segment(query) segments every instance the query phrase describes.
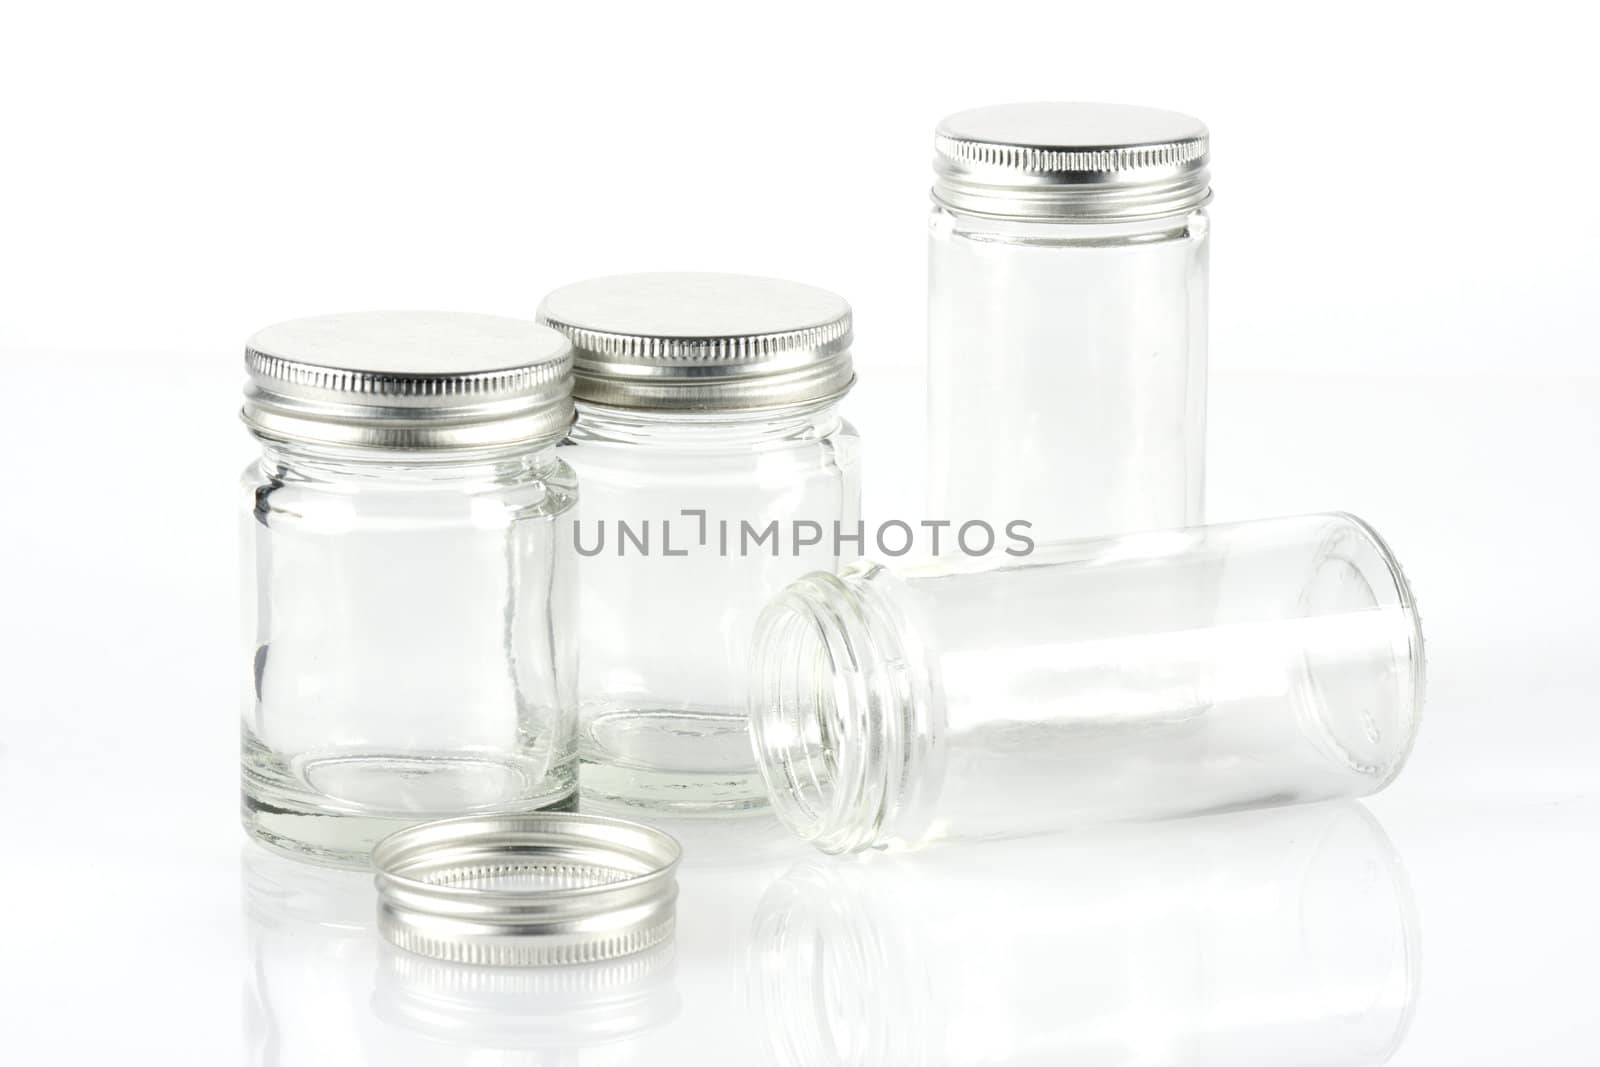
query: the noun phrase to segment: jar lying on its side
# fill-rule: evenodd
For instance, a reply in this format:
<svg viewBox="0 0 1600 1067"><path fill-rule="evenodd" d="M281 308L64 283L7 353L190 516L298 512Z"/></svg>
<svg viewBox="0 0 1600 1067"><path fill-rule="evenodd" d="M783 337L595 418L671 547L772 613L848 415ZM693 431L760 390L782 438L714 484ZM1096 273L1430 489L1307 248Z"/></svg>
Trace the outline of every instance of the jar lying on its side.
<svg viewBox="0 0 1600 1067"><path fill-rule="evenodd" d="M981 561L892 571L871 563L801 579L774 601L759 620L752 661L752 741L778 814L792 829L829 853L949 839L1017 836L1083 822L1162 817L1368 794L1392 780L1412 746L1421 708L1425 664L1419 618L1400 566L1375 532L1355 517L1335 513L1041 546L1028 557L985 568Z"/></svg>
<svg viewBox="0 0 1600 1067"><path fill-rule="evenodd" d="M561 806L575 797L575 609L570 541L558 521L576 502L575 478L554 450L571 423L570 347L560 335L530 323L487 316L425 313L367 313L291 321L259 332L248 344L245 422L262 444L262 458L244 474L242 800L244 825L256 839L296 855L362 864L375 841L414 822L471 812Z"/></svg>
<svg viewBox="0 0 1600 1067"><path fill-rule="evenodd" d="M566 334L574 344L574 389L579 417L564 453L585 486L577 530L581 558L580 752L584 801L687 813L764 807L767 798L748 743L745 673L753 624L768 599L808 571L833 571L861 552L857 434L840 415L839 404L853 383L850 307L842 298L820 289L781 280L718 274L666 273L601 278L564 287L545 298L539 320Z"/></svg>

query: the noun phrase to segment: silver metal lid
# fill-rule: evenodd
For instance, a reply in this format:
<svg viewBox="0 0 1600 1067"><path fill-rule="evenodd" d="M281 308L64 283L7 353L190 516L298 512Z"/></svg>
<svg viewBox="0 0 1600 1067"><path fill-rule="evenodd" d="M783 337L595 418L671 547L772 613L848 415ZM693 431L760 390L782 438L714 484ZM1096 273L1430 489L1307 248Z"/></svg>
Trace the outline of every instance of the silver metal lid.
<svg viewBox="0 0 1600 1067"><path fill-rule="evenodd" d="M242 416L252 431L262 438L386 449L458 449L493 448L558 439L572 423L571 346L561 335L530 322L477 314L408 311L339 314L287 321L258 331L247 343L244 362L249 376Z"/></svg>
<svg viewBox="0 0 1600 1067"><path fill-rule="evenodd" d="M454 963L505 966L536 966L595 962L636 953L666 940L673 930L677 892L675 869L682 853L675 839L658 830L622 819L570 813L543 812L518 815L476 816L428 822L398 832L381 841L372 853L379 899L379 931L398 948Z"/></svg>
<svg viewBox="0 0 1600 1067"><path fill-rule="evenodd" d="M1019 103L981 108L952 115L940 122L935 135L935 200L959 212L1004 218L1107 222L1156 218L1189 212L1209 201L1209 132L1199 120L1174 112L1125 105L1090 103Z"/></svg>
<svg viewBox="0 0 1600 1067"><path fill-rule="evenodd" d="M647 273L598 278L563 287L546 296L538 312L539 321L565 334L574 344L575 395L581 401L621 408L663 411L735 411L822 402L840 397L853 385L851 307L842 297L818 288L777 279L714 273Z"/></svg>

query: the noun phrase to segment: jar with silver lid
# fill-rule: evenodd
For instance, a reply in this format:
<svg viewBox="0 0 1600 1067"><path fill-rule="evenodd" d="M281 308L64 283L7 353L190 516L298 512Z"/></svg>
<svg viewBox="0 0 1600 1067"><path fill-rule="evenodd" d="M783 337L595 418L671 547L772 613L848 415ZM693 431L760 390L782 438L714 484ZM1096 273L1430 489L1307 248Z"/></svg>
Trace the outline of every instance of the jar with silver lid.
<svg viewBox="0 0 1600 1067"><path fill-rule="evenodd" d="M406 312L345 314L290 321L260 331L247 344L244 419L263 455L244 472L242 815L248 832L270 846L312 858L360 865L378 840L399 828L441 816L570 805L575 797L575 560L563 518L576 504L576 479L554 450L572 423L570 344L557 333L527 322L480 315Z"/></svg>
<svg viewBox="0 0 1600 1067"><path fill-rule="evenodd" d="M934 514L955 521L1028 519L1041 541L1135 530L1184 527L1203 521L1206 377L1208 132L1198 120L1170 112L1110 104L1026 103L982 108L950 116L938 125L929 253L930 504Z"/></svg>
<svg viewBox="0 0 1600 1067"><path fill-rule="evenodd" d="M658 273L599 278L561 288L545 298L538 318L572 340L578 419L564 453L584 484L584 500L573 533L581 560L580 753L584 802L691 812L737 810L765 805L765 793L748 744L744 674L753 624L767 598L808 571L832 571L861 552L858 440L838 408L853 383L850 306L825 290L781 280L724 274Z"/></svg>
<svg viewBox="0 0 1600 1067"><path fill-rule="evenodd" d="M1398 773L1411 749L1421 714L1424 668L1420 615L1398 561L1370 526L1347 514L1324 514L1040 545L1023 558L946 560L897 570L869 563L802 579L776 598L758 622L751 675L752 740L778 816L825 852L1024 835L1085 823L1152 819L1293 802L1363 796L1382 788Z"/></svg>

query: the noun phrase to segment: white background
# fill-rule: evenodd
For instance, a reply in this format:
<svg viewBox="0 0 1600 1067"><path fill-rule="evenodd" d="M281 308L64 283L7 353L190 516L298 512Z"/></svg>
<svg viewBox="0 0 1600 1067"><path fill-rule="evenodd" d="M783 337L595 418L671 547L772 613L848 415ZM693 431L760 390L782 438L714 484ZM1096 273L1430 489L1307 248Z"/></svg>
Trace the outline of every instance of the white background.
<svg viewBox="0 0 1600 1067"><path fill-rule="evenodd" d="M924 289L921 246L932 125L943 113L1007 99L1102 99L1168 107L1202 116L1213 132L1216 183L1213 348L1218 372L1589 373L1579 314L1593 294L1596 150L1592 35L1557 9L1522 3L1476 17L1468 6L1340 5L1305 14L1207 4L685 4L288 3L12 4L0 40L6 253L0 260L0 346L230 353L253 326L309 313L356 308L435 307L527 315L545 291L575 278L634 270L720 269L794 277L845 293L859 308L860 351L882 364L917 365Z"/></svg>
<svg viewBox="0 0 1600 1067"><path fill-rule="evenodd" d="M492 1047L487 1024L413 1042L380 1019L362 887L327 890L340 922L304 924L240 904L271 893L235 828L235 479L251 448L235 420L241 341L253 328L287 317L346 309L433 307L529 316L546 289L596 273L706 268L787 276L841 291L856 306L860 386L849 410L867 445L868 512L915 509L920 494L923 232L932 124L945 112L1008 99L1103 99L1170 107L1204 117L1213 132L1214 205L1210 515L1218 520L1342 507L1368 517L1391 539L1419 590L1430 643L1430 704L1415 760L1392 790L1371 802L1412 887L1415 991L1395 1064L1600 1063L1592 964L1599 953L1600 575L1594 548L1600 405L1593 320L1600 277L1593 31L1556 8L1158 5L354 4L11 4L0 13L0 614L0 961L8 1061L545 1062L556 1053ZM581 1062L759 1061L776 1053L747 997L748 915L792 854L696 893L687 874L672 1016L638 1041L587 1049ZM1208 986L1184 1001L1130 997L1094 1063L1203 1063ZM1071 997L1096 978L1061 965L1017 973L989 954L987 988ZM1259 1063L1328 1063L1292 1044L1293 1029ZM991 1062L1021 1062L1017 1034L997 1035ZM1049 1063L1071 1059L1044 1034L1032 1046ZM961 1014L932 994L919 1003L936 1018ZM1155 968L1116 981L1159 984Z"/></svg>

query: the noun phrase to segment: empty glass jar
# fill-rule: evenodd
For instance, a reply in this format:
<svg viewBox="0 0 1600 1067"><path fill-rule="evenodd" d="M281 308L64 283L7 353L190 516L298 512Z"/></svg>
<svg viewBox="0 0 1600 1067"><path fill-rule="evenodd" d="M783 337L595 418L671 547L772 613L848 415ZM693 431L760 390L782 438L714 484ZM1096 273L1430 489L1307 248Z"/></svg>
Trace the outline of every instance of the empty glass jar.
<svg viewBox="0 0 1600 1067"><path fill-rule="evenodd" d="M1055 544L997 566L972 559L893 571L871 563L801 579L774 601L759 620L752 665L752 737L777 813L792 829L829 853L949 839L1015 836L1080 822L1175 816L1244 807L1364 795L1389 783L1410 751L1421 712L1424 649L1417 610L1397 561L1371 527L1348 515L1330 514Z"/></svg>
<svg viewBox="0 0 1600 1067"><path fill-rule="evenodd" d="M584 800L685 812L731 810L765 805L765 792L748 746L745 672L753 623L768 598L808 571L832 571L861 552L857 434L839 414L839 403L853 383L850 306L834 293L786 281L721 274L666 273L601 278L564 287L545 298L539 318L573 341L578 419L565 454L580 475L585 491L575 534L581 559L580 749Z"/></svg>
<svg viewBox="0 0 1600 1067"><path fill-rule="evenodd" d="M297 320L264 329L249 341L244 419L263 452L244 474L242 786L244 826L260 841L296 854L359 864L380 837L419 820L481 811L570 804L576 790L574 557L564 516L577 500L573 474L554 452L571 423L570 346L560 335L533 324L488 316L428 313L366 313Z"/></svg>
<svg viewBox="0 0 1600 1067"><path fill-rule="evenodd" d="M929 251L929 388L931 509L950 521L985 519L997 528L1014 519L1029 519L1040 542L1142 529L1184 528L1203 521L1206 374L1208 133L1199 121L1166 111L1105 104L1032 103L983 108L948 117L938 126Z"/></svg>

